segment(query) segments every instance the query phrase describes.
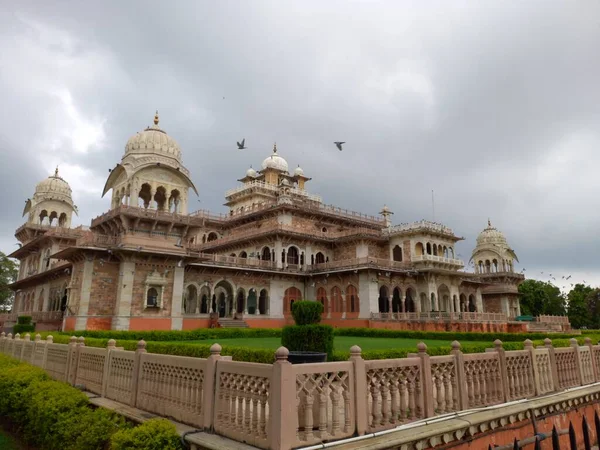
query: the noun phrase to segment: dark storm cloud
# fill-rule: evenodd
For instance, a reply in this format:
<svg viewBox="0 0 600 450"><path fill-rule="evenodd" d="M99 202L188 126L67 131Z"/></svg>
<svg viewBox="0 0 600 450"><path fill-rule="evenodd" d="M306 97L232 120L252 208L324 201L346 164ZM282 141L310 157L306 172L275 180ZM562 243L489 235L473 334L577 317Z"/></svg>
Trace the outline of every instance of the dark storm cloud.
<svg viewBox="0 0 600 450"><path fill-rule="evenodd" d="M485 226L488 216L506 235L526 268L551 267L594 272L600 247L595 237L600 221L596 198L600 185L596 172L600 142L600 59L600 8L596 2L561 3L421 2L364 1L296 2L84 2L20 2L0 7L0 131L3 159L11 161L0 168L4 185L0 199L4 204L2 250L10 250L24 199L32 194L34 185L60 162L70 174L83 224L109 207L109 201L98 197L109 168L120 160L126 139L151 123L154 108L160 110L161 126L182 145L184 159L200 192L200 207L222 212L223 195L252 163L256 169L270 152L274 141L292 169L299 163L313 180L309 187L327 202L376 215L385 202L395 213L396 223L432 217L431 190L435 190L435 219L446 223L467 240L458 247L463 259L468 260L478 232ZM236 153L235 142L245 136L249 150ZM337 140L348 141L342 153L332 143Z"/></svg>

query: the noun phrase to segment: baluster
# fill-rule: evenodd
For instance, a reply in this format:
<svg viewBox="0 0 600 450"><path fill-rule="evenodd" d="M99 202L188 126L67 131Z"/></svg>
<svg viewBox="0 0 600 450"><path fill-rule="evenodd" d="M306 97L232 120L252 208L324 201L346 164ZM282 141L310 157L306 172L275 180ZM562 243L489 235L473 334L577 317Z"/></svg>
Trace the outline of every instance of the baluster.
<svg viewBox="0 0 600 450"><path fill-rule="evenodd" d="M412 420L419 416L420 411L416 410L417 406L417 402L415 398L415 392L416 390L415 386L415 382L407 379L405 381L407 385L408 399L408 418Z"/></svg>
<svg viewBox="0 0 600 450"><path fill-rule="evenodd" d="M445 395L446 405L445 411L449 412L454 410L453 400L454 392L451 392L451 376L449 372L447 367L444 372L444 376L443 380L444 388Z"/></svg>
<svg viewBox="0 0 600 450"><path fill-rule="evenodd" d="M442 379L440 374L436 375L433 381L435 383L436 391L436 401L438 412L439 413L441 414L445 412L444 404L444 396L442 390Z"/></svg>
<svg viewBox="0 0 600 450"><path fill-rule="evenodd" d="M399 401L400 419L404 421L407 417L407 409L409 408L408 404L409 402L407 398L407 380L402 378L399 382Z"/></svg>
<svg viewBox="0 0 600 450"><path fill-rule="evenodd" d="M340 395L338 389L331 386L332 411L332 430L331 432L332 436L339 434L340 430L340 419L339 414L340 412L339 407L340 407L339 403ZM386 407L384 410L388 408Z"/></svg>
<svg viewBox="0 0 600 450"><path fill-rule="evenodd" d="M228 386L224 386L224 393L222 407L222 421L225 426L229 426L231 418L230 410L231 394L231 390Z"/></svg>
<svg viewBox="0 0 600 450"><path fill-rule="evenodd" d="M515 383L514 374L514 370L513 366L509 363L510 359L507 358L507 366L508 382L507 384L508 388L509 400L511 400L515 398L516 387Z"/></svg>
<svg viewBox="0 0 600 450"><path fill-rule="evenodd" d="M328 423L327 410L327 396L323 391L319 395L319 437L324 440L327 436L327 427Z"/></svg>
<svg viewBox="0 0 600 450"><path fill-rule="evenodd" d="M381 393L381 400L382 412L381 425L385 425L390 422L389 401L389 390L387 377L382 380Z"/></svg>
<svg viewBox="0 0 600 450"><path fill-rule="evenodd" d="M344 430L343 428L344 433L350 432L351 428L351 416L350 418L351 413L350 406L350 394L348 389L344 389L342 393L343 398L344 402ZM396 417L394 415L394 423Z"/></svg>
<svg viewBox="0 0 600 450"><path fill-rule="evenodd" d="M237 395L236 403L237 405L237 411L236 420L238 429L241 430L243 429L243 416L244 396L245 398L244 393L243 386L240 385L238 388Z"/></svg>
<svg viewBox="0 0 600 450"><path fill-rule="evenodd" d="M260 417L259 426L260 436L264 438L266 438L267 434L266 429L266 413L267 395L263 394L260 399Z"/></svg>
<svg viewBox="0 0 600 450"><path fill-rule="evenodd" d="M467 366L464 368L468 370L468 371L466 375L467 381L468 401L469 407L475 406L474 405L474 393L473 376L471 370L472 370L472 366Z"/></svg>
<svg viewBox="0 0 600 450"><path fill-rule="evenodd" d="M304 400L304 431L301 437L304 440L308 440L313 438L313 406L314 400L313 395L313 391L307 391Z"/></svg>
<svg viewBox="0 0 600 450"><path fill-rule="evenodd" d="M459 395L458 380L456 374L456 368L452 371L451 376L452 396L453 406L452 404L452 409L453 411L457 411L460 409L459 404Z"/></svg>
<svg viewBox="0 0 600 450"><path fill-rule="evenodd" d="M424 417L423 404L422 405L423 399L421 382L419 376L417 376L414 381L414 386L415 386L413 398L414 397L416 412L416 416L420 418Z"/></svg>
<svg viewBox="0 0 600 450"><path fill-rule="evenodd" d="M391 399L391 418L390 422L393 424L396 424L398 420L398 411L399 413L398 404L398 396L399 390L395 380L392 380L390 385ZM403 408L400 404L400 410Z"/></svg>
<svg viewBox="0 0 600 450"><path fill-rule="evenodd" d="M249 435L251 431L251 396L253 395L247 392L245 398L244 419L244 429Z"/></svg>
<svg viewBox="0 0 600 450"><path fill-rule="evenodd" d="M259 405L258 407L259 398L257 394L253 392L252 397L252 416L250 434L255 435L253 434L260 435L258 426L259 412Z"/></svg>
<svg viewBox="0 0 600 450"><path fill-rule="evenodd" d="M487 379L491 372L488 367L486 367L483 363L482 371L481 369L480 376L480 392L481 404L486 406L487 402L487 385L486 383Z"/></svg>
<svg viewBox="0 0 600 450"><path fill-rule="evenodd" d="M379 393L379 386L374 382L371 387L372 403L372 416L373 420L372 423L374 427L378 426L381 422L381 412L380 407L378 403Z"/></svg>

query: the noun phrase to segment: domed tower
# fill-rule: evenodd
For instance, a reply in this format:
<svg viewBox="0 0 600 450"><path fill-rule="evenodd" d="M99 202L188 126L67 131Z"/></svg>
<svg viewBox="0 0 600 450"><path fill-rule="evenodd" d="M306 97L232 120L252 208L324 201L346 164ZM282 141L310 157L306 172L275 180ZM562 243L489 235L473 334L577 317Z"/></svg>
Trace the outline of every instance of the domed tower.
<svg viewBox="0 0 600 450"><path fill-rule="evenodd" d="M476 246L472 254L470 261L474 261L475 272L482 274L487 273L514 272L514 267L513 260L519 262L515 253L509 246L504 234L491 225L489 218L488 225L478 236L476 242Z"/></svg>
<svg viewBox="0 0 600 450"><path fill-rule="evenodd" d="M72 191L69 185L59 174L57 166L55 173L37 184L33 198L27 200L22 215L29 214L27 223L37 225L43 225L56 226L68 228L71 224L72 213L77 214L77 208L74 204L72 198Z"/></svg>
<svg viewBox="0 0 600 450"><path fill-rule="evenodd" d="M505 313L508 318L514 318L520 315L519 293L518 286L524 279L524 275L514 272L513 262L518 260L516 254L509 246L504 234L491 225L488 219L488 226L477 236L476 245L471 257L475 267L475 272L479 281L483 283L482 290L482 300L483 312Z"/></svg>
<svg viewBox="0 0 600 450"><path fill-rule="evenodd" d="M262 162L262 173L264 176L264 181L269 184L278 185L280 181L280 175L284 174L288 174L288 164L286 160L277 153L277 147L274 143L273 153Z"/></svg>
<svg viewBox="0 0 600 450"><path fill-rule="evenodd" d="M112 169L104 188L102 196L112 189L111 209L124 205L141 207L182 214L187 213L189 187L198 195L197 190L190 178L189 171L182 165L181 150L177 142L159 127L159 118L157 110L153 125L131 137L125 147L125 153L120 164Z"/></svg>

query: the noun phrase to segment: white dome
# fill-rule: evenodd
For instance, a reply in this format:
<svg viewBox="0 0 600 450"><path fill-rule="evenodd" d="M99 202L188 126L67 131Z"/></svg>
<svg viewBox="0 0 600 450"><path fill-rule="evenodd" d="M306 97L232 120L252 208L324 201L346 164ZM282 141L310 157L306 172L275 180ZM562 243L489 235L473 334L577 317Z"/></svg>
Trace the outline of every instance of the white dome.
<svg viewBox="0 0 600 450"><path fill-rule="evenodd" d="M246 171L246 176L251 177L255 177L257 176L257 172L251 167Z"/></svg>
<svg viewBox="0 0 600 450"><path fill-rule="evenodd" d="M154 125L149 127L133 136L129 139L125 147L125 157L129 154L158 154L176 159L177 161L181 161L181 150L177 142L164 131L158 127L159 120L157 112L154 118Z"/></svg>
<svg viewBox="0 0 600 450"><path fill-rule="evenodd" d="M273 153L262 162L262 170L268 169L272 169L284 172L288 172L288 164L286 160L277 154L277 148L275 143L273 150Z"/></svg>
<svg viewBox="0 0 600 450"><path fill-rule="evenodd" d="M303 170L299 165L294 171L294 175L299 176L303 176L304 174Z"/></svg>
<svg viewBox="0 0 600 450"><path fill-rule="evenodd" d="M488 219L488 227L483 230L479 235L476 240L477 246L480 246L488 244L492 244L499 245L503 247L508 247L507 241L503 233L498 230L494 227L492 227L490 222Z"/></svg>
<svg viewBox="0 0 600 450"><path fill-rule="evenodd" d="M44 200L57 200L65 202L72 206L73 205L72 196L72 191L68 183L58 175L58 169L57 167L54 174L38 183L36 187L34 197L38 203Z"/></svg>

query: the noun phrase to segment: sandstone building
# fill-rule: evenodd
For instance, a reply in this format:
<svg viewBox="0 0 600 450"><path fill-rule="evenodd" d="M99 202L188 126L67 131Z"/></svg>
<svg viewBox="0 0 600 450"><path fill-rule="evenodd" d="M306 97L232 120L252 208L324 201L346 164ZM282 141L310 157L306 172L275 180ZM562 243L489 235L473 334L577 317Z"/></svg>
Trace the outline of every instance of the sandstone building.
<svg viewBox="0 0 600 450"><path fill-rule="evenodd" d="M214 214L204 211L189 212L190 196L198 194L177 142L160 127L157 114L153 125L129 138L121 161L111 170L102 193L110 199L110 210L92 220L90 227L71 227L72 214L77 213L68 183L57 172L37 185L33 198L27 201L23 214L27 220L14 234L23 245L9 256L20 259L19 280L11 287L17 292L13 313L2 320L14 320L15 313L33 315L39 328L61 327L66 330L97 329L137 330L146 329L174 330L213 326L247 325L251 327L278 327L289 321L291 303L302 298L324 303L324 322L339 326L372 326L420 329L511 330L510 319L520 315L517 286L525 278L514 271L515 254L500 231L489 223L479 236L471 258L475 272L467 272L455 252L455 244L462 239L445 225L428 221L391 225L391 211L386 207L375 217L323 204L322 198L306 190L311 180L300 167L291 170L275 145L258 170L248 169L237 187L225 192L229 214Z"/></svg>

